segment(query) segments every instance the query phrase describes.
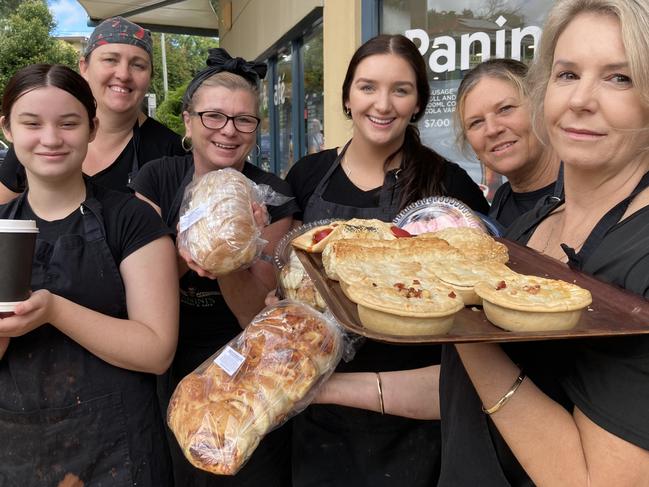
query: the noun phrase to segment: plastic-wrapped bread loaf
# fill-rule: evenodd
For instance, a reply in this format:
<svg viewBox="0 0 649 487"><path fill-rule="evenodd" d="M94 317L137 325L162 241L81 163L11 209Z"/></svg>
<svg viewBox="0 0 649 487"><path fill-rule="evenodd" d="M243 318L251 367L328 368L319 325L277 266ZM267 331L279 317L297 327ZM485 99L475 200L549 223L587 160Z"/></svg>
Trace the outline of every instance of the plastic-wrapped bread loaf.
<svg viewBox="0 0 649 487"><path fill-rule="evenodd" d="M255 199L252 182L237 170L226 168L207 173L186 188L181 208L178 241L178 247L187 251L194 262L204 269L217 276L224 275L250 264L261 252L265 243L253 217L252 204Z"/></svg>
<svg viewBox="0 0 649 487"><path fill-rule="evenodd" d="M262 311L244 331L197 369L181 381L172 397L168 411L168 423L188 460L196 467L216 474L235 475L250 456L264 435L307 406L314 396L316 387L333 372L342 354L342 334L338 326L308 306L290 301L283 301Z"/></svg>

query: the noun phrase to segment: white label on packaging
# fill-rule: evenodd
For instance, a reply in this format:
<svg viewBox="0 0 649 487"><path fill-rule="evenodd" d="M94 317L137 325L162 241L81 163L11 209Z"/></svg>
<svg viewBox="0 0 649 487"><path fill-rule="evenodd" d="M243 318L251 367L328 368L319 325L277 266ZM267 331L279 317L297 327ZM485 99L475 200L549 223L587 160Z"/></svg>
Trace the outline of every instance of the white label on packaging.
<svg viewBox="0 0 649 487"><path fill-rule="evenodd" d="M214 359L214 363L223 369L228 375L233 376L238 370L241 366L245 360L245 357L239 353L229 346L226 346L224 350Z"/></svg>
<svg viewBox="0 0 649 487"><path fill-rule="evenodd" d="M209 208L209 204L203 204L186 213L180 217L179 222L179 232L183 232L200 220L205 217Z"/></svg>

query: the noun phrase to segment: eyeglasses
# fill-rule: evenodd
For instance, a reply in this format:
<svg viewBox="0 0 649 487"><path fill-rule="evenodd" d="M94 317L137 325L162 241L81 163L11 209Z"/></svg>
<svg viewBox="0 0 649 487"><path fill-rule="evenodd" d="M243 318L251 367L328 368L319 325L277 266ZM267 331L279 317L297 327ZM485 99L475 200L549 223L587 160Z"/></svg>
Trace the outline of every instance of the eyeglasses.
<svg viewBox="0 0 649 487"><path fill-rule="evenodd" d="M255 131L260 123L260 119L251 115L243 115L229 116L217 111L204 111L202 112L190 112L190 115L199 116L203 125L209 129L220 129L226 126L229 121L232 120L235 128L240 132L245 133L251 133Z"/></svg>

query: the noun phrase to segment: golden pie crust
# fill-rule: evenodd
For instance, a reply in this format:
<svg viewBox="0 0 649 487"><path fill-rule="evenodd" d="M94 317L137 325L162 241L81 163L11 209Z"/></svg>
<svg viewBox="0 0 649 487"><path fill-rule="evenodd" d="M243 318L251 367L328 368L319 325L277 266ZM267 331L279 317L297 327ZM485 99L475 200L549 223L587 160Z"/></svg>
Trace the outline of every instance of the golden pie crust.
<svg viewBox="0 0 649 487"><path fill-rule="evenodd" d="M436 279L416 278L402 281L394 277L386 281L380 276L371 276L351 282L342 282L340 286L349 299L358 305L358 311L361 322L368 329L394 335L423 335L445 333L452 327L454 315L464 307L462 300L453 290Z"/></svg>
<svg viewBox="0 0 649 487"><path fill-rule="evenodd" d="M592 303L592 297L590 292L576 285L563 281L531 276L519 275L511 278L495 279L481 282L475 285L475 292L482 298L485 315L493 324L510 331L551 331L572 329L577 323L582 311Z"/></svg>
<svg viewBox="0 0 649 487"><path fill-rule="evenodd" d="M504 264L496 261L475 261L465 258L460 258L454 257L436 265L424 267L424 271L434 275L443 282L448 285L453 287L460 295L466 305L482 305L482 299L475 291L474 287L477 283L485 280L502 279L518 276L516 272L512 270Z"/></svg>
<svg viewBox="0 0 649 487"><path fill-rule="evenodd" d="M424 265L432 265L438 261L442 261L452 256L462 257L460 253L454 249L445 241L438 239L427 239L401 238L392 240L369 240L365 239L336 241L326 248L322 255L323 266L328 277L334 280L339 280L339 271L347 276L346 280L351 280L354 274L361 275L369 272L378 267L380 271L389 275L407 275L418 270Z"/></svg>
<svg viewBox="0 0 649 487"><path fill-rule="evenodd" d="M508 262L509 258L507 247L479 229L466 227L459 227L455 228L447 228L434 232L422 234L417 237L425 239L433 237L445 240L452 246L459 250L469 259L480 262L485 261L494 261L504 263Z"/></svg>
<svg viewBox="0 0 649 487"><path fill-rule="evenodd" d="M328 224L314 227L292 240L291 244L296 248L312 253L320 253L326 245L326 241L331 234L344 221L335 221ZM329 231L331 232L324 238L316 242L314 239L316 235L324 231Z"/></svg>

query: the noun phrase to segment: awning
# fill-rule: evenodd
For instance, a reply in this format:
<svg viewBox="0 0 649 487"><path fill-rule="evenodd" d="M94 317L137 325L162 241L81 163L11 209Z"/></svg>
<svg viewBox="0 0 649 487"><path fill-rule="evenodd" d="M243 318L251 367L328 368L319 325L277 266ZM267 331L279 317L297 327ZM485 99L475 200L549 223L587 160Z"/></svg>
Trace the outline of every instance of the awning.
<svg viewBox="0 0 649 487"><path fill-rule="evenodd" d="M79 0L79 2L86 11L90 17L89 26L95 26L105 19L115 16L122 16L140 25L153 31L207 36L214 37L218 36L218 0L154 0L144 1L122 0Z"/></svg>

